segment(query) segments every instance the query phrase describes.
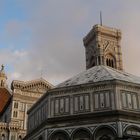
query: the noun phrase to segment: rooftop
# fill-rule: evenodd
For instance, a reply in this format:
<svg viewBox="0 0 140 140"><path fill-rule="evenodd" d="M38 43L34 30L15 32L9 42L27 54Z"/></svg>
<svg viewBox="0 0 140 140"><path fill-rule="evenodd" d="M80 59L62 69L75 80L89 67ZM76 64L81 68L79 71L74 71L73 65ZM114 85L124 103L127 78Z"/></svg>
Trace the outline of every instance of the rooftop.
<svg viewBox="0 0 140 140"><path fill-rule="evenodd" d="M2 112L10 98L12 96L9 91L5 88L0 88L0 114Z"/></svg>
<svg viewBox="0 0 140 140"><path fill-rule="evenodd" d="M101 65L97 66L95 66L75 76L67 80L56 86L56 88L62 87L66 87L76 85L84 84L88 83L92 83L104 81L113 80L119 80L133 83L140 84L140 77L135 76L131 74L127 73L126 72L117 70L110 67L105 66Z"/></svg>

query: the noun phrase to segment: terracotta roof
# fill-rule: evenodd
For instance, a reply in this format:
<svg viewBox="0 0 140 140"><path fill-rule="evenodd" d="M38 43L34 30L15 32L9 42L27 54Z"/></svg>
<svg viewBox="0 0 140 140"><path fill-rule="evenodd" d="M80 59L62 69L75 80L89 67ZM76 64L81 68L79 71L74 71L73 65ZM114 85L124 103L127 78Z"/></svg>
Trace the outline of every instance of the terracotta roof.
<svg viewBox="0 0 140 140"><path fill-rule="evenodd" d="M1 113L9 100L11 96L10 92L5 88L0 88L0 113Z"/></svg>

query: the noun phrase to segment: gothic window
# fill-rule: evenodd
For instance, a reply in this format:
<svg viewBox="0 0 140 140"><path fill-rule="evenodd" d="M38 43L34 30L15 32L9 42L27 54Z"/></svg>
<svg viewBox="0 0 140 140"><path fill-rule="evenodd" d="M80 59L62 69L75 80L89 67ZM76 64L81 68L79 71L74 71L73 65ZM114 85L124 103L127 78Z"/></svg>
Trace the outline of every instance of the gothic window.
<svg viewBox="0 0 140 140"><path fill-rule="evenodd" d="M17 111L13 111L13 117L17 118L18 114L18 112Z"/></svg>
<svg viewBox="0 0 140 140"><path fill-rule="evenodd" d="M14 108L18 108L18 102L14 102Z"/></svg>
<svg viewBox="0 0 140 140"><path fill-rule="evenodd" d="M106 65L110 67L115 68L115 58L110 54L109 53L106 57Z"/></svg>
<svg viewBox="0 0 140 140"><path fill-rule="evenodd" d="M106 61L106 65L111 67L114 68L114 60L112 59L107 59Z"/></svg>

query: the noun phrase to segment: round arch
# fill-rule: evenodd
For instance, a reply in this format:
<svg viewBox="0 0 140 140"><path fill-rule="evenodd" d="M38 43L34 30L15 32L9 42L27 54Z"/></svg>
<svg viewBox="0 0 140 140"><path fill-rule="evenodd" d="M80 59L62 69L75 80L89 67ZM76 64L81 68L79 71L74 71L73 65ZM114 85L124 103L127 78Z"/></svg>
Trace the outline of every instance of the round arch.
<svg viewBox="0 0 140 140"><path fill-rule="evenodd" d="M69 136L67 132L63 130L60 130L53 132L49 138L49 140L70 140Z"/></svg>
<svg viewBox="0 0 140 140"><path fill-rule="evenodd" d="M114 128L113 128L109 126L108 126L104 125L106 126L101 126L99 127L95 130L93 139L96 140L115 140L117 136L116 132L115 132Z"/></svg>
<svg viewBox="0 0 140 140"><path fill-rule="evenodd" d="M91 132L87 129L85 128L79 128L75 130L72 134L72 140L91 140L92 136Z"/></svg>
<svg viewBox="0 0 140 140"><path fill-rule="evenodd" d="M132 125L127 127L126 128L124 132L124 136L133 137L133 136L138 137L140 138L140 128L137 126Z"/></svg>

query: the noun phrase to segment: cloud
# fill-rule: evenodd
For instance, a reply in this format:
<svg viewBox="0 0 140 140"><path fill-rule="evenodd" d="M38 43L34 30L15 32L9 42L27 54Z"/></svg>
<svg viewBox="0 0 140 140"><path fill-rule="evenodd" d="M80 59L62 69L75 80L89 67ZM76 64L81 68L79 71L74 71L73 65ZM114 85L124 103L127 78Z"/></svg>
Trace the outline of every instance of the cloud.
<svg viewBox="0 0 140 140"><path fill-rule="evenodd" d="M93 25L99 23L99 12L102 8L103 14L103 24L113 27L120 28L123 34L122 37L122 45L124 65L125 70L136 75L140 75L140 66L137 62L138 62L140 49L139 42L140 31L139 27L140 23L138 1L132 2L128 0L126 5L126 1L118 0L119 1L101 0L88 1L82 0L73 0L69 1L63 0L55 1L57 0L31 0L29 1L25 0L20 2L20 8L25 12L26 16L26 20L13 19L9 20L5 25L4 33L5 33L3 38L9 42L4 45L9 45L10 47L2 50L0 53L1 58L0 63L5 63L13 67L12 70L8 70L9 81L16 79L23 80L29 80L41 77L42 76L52 83L55 84L59 83L68 78L84 70L85 70L85 53L82 38L86 35Z"/></svg>

